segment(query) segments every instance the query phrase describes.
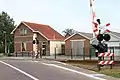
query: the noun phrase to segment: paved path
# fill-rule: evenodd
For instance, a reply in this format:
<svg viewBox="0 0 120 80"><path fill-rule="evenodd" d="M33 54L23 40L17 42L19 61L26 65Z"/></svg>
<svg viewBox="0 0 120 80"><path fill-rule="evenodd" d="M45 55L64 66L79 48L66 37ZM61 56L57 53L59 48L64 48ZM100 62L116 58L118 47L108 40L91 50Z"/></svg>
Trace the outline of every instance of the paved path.
<svg viewBox="0 0 120 80"><path fill-rule="evenodd" d="M0 80L120 80L118 79L117 79L110 77L100 74L99 74L95 72L80 68L76 67L63 63L55 61L47 60L41 60L35 61L34 59L34 61L30 59L16 58L11 59L13 58L0 58Z"/></svg>

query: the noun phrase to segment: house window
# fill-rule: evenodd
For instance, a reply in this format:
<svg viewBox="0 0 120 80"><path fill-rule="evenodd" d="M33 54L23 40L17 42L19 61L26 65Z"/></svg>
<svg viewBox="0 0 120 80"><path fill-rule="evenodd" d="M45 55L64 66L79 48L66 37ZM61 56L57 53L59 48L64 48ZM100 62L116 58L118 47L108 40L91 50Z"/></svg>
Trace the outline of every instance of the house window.
<svg viewBox="0 0 120 80"><path fill-rule="evenodd" d="M23 35L27 34L27 29L21 29L20 32L21 35Z"/></svg>
<svg viewBox="0 0 120 80"><path fill-rule="evenodd" d="M21 51L26 51L26 43L25 42L21 42Z"/></svg>

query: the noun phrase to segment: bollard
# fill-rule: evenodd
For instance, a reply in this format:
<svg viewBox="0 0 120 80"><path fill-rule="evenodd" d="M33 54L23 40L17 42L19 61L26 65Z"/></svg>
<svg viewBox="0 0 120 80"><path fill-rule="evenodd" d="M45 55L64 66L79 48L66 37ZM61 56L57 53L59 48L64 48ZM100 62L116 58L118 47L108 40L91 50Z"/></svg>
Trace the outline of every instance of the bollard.
<svg viewBox="0 0 120 80"><path fill-rule="evenodd" d="M71 48L71 59L73 59L72 50Z"/></svg>
<svg viewBox="0 0 120 80"><path fill-rule="evenodd" d="M30 56L28 51L28 58Z"/></svg>
<svg viewBox="0 0 120 80"><path fill-rule="evenodd" d="M17 56L17 52L15 52L16 58Z"/></svg>
<svg viewBox="0 0 120 80"><path fill-rule="evenodd" d="M55 60L56 58L56 47L55 49Z"/></svg>
<svg viewBox="0 0 120 80"><path fill-rule="evenodd" d="M23 50L22 52L22 58L23 56Z"/></svg>
<svg viewBox="0 0 120 80"><path fill-rule="evenodd" d="M42 50L40 48L40 58L42 58L42 51L41 53Z"/></svg>

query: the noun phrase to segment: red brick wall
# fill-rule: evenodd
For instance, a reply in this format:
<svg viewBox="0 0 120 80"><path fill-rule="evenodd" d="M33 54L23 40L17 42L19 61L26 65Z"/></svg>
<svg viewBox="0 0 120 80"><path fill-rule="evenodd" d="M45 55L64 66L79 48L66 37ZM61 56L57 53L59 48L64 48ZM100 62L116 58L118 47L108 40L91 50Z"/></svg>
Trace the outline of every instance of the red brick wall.
<svg viewBox="0 0 120 80"><path fill-rule="evenodd" d="M27 27L25 25L21 24L16 30L14 33L14 48L15 52L21 51L21 42L26 42L26 45L27 51L32 51L33 48L32 47L33 36L33 32ZM27 34L26 35L22 35L20 34L20 30L24 28L25 29L27 29Z"/></svg>
<svg viewBox="0 0 120 80"><path fill-rule="evenodd" d="M71 50L70 52L72 46L71 45L71 41L69 40L76 40L81 39L85 39L84 44L84 51L85 55L89 55L90 42L90 40L84 37L77 34L73 36L72 37L65 41L65 53L66 55L70 55Z"/></svg>
<svg viewBox="0 0 120 80"><path fill-rule="evenodd" d="M21 42L26 42L26 50L29 51L33 51L33 42L32 44L33 40L33 34L32 30L31 30L27 27L25 25L21 24L16 30L14 33L14 48L15 52L20 52L21 50ZM38 50L40 50L42 46L42 42L45 41L48 43L47 44L46 47L47 45L46 49L49 53L50 49L50 45L49 41L47 41L47 39L43 37L43 36L38 33L37 35L38 37L39 42L38 46ZM27 34L26 35L22 35L20 34L20 30L24 28L27 29Z"/></svg>

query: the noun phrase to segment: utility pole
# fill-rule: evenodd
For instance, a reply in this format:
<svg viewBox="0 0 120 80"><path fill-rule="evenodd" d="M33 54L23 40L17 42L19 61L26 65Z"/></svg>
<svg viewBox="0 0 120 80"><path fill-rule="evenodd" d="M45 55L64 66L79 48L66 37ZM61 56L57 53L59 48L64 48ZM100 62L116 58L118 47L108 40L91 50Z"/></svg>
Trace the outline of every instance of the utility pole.
<svg viewBox="0 0 120 80"><path fill-rule="evenodd" d="M3 31L5 39L5 55L7 52L7 48L6 37L6 31Z"/></svg>

